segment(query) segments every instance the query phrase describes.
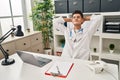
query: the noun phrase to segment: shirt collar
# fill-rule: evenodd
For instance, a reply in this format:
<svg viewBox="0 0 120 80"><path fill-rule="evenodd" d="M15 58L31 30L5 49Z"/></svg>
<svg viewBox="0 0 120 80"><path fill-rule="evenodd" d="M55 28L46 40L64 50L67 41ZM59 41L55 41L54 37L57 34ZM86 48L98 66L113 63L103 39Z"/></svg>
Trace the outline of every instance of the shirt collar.
<svg viewBox="0 0 120 80"><path fill-rule="evenodd" d="M75 34L74 30L71 30L69 36L71 37ZM78 33L83 33L83 28L80 28L78 31Z"/></svg>
<svg viewBox="0 0 120 80"><path fill-rule="evenodd" d="M83 33L83 28L80 28L78 31L78 33Z"/></svg>

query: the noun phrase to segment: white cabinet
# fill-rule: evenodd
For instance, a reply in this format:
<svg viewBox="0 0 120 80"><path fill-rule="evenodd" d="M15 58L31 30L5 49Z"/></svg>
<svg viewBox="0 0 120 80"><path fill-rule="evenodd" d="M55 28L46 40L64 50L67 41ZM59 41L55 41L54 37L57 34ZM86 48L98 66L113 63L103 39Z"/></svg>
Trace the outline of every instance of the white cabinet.
<svg viewBox="0 0 120 80"><path fill-rule="evenodd" d="M55 28L57 26L59 26L55 23L54 22L53 20L53 24L54 28L53 26L54 34L54 53L56 56L58 52L59 54L61 52L62 54L63 47L61 43L60 44L60 40L64 38L64 34L60 32L60 31ZM99 60L98 54L99 56L100 50L100 37L101 31L101 27L99 27L93 37L91 43L90 47L91 51L91 55L97 56ZM58 19L59 16L64 17L71 17L71 14L57 14L56 13L55 18L57 17ZM90 14L84 14L87 15L92 15ZM94 53L95 48L96 50ZM69 25L69 23L66 24ZM101 25L102 25L102 24L101 23ZM92 57L91 56L91 58L92 58Z"/></svg>
<svg viewBox="0 0 120 80"><path fill-rule="evenodd" d="M9 36L2 44L2 45L6 52L8 52L10 55L16 52L16 50L21 50L28 51L32 52L43 53L43 49L42 36L42 32L36 32L38 31L35 32L25 33L25 36L19 37L13 37ZM3 55L1 51L0 52L0 59L3 58Z"/></svg>
<svg viewBox="0 0 120 80"><path fill-rule="evenodd" d="M117 64L119 67L119 73L120 71L120 33L112 33L108 32L106 34L103 30L104 25L103 23L105 19L106 17L110 17L110 21L112 18L112 17L117 16L119 16L119 17L118 18L117 20L120 26L120 18L119 18L120 16L119 13L120 15L120 12L115 12L117 13L101 13L99 14L103 15L103 22L102 21L101 26L96 32L93 36L91 41L90 48L91 52L90 53L90 60L103 60L110 63ZM55 29L55 26L57 26L54 22L54 52L56 56L57 54L57 53L61 52L62 54L62 49L64 48L62 48L60 43L59 42L60 39L64 38L63 32L62 34L60 31L59 31ZM113 53L110 53L109 50L109 46L110 44L114 44L115 45L115 49ZM58 15L60 16L64 16L69 17L70 15L71 14L66 14L68 15L64 14L63 15L61 14L62 15L57 14L58 17ZM93 13L86 14L88 13L84 14L87 15L91 14ZM108 27L109 29L109 26Z"/></svg>
<svg viewBox="0 0 120 80"><path fill-rule="evenodd" d="M64 36L62 32L55 28L57 26L58 26L53 19L53 27L54 41L54 55L58 55L62 53L63 48L61 43L60 42L61 39L64 39ZM56 13L55 18L61 17L59 16L64 17L69 17L71 15L67 14L57 14Z"/></svg>
<svg viewBox="0 0 120 80"><path fill-rule="evenodd" d="M91 57L90 55L90 60L96 60L100 58L98 57L100 52L100 36L99 35L97 36L94 35L92 38L90 45L90 50L91 52L90 53Z"/></svg>
<svg viewBox="0 0 120 80"><path fill-rule="evenodd" d="M120 16L120 15L111 13L101 13L102 16L103 14L103 22L102 22L100 27L98 28L96 32L93 36L90 44L91 56L93 55L96 56L100 57L100 55L105 54L110 54L109 51L109 46L112 42L115 46L115 50L113 54L114 56L114 54L116 55L120 55L120 44L119 46L120 42L120 33L104 33L103 30L103 25L104 19L105 17L109 17L109 15L111 19L113 15L114 16ZM58 25L56 24L55 22L53 26L54 26L53 30L54 28L54 52L56 53L57 51L61 51L62 53L62 48L60 42L60 40L64 38L63 32L62 34L59 30L58 30L54 27ZM68 17L72 14L56 14L57 18L59 16ZM88 13L90 14L86 14L84 15L89 15L93 13Z"/></svg>

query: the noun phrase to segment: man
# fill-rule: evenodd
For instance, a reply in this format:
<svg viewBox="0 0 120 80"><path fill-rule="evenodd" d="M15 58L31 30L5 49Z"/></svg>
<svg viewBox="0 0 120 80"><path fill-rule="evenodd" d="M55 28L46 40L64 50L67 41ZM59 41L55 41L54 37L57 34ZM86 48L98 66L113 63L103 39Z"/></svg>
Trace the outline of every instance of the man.
<svg viewBox="0 0 120 80"><path fill-rule="evenodd" d="M98 15L86 16L84 19L82 12L78 10L76 10L76 11L72 13L72 18L63 18L61 17L56 20L56 23L59 25L55 27L60 30L60 31L64 33L65 39L65 45L61 56L63 57L74 58L82 59L87 60L89 59L90 51L90 47L89 49L91 39L93 34L94 34L99 26L100 26L102 18L100 15ZM72 22L72 24L67 26L67 27L64 26L64 22Z"/></svg>

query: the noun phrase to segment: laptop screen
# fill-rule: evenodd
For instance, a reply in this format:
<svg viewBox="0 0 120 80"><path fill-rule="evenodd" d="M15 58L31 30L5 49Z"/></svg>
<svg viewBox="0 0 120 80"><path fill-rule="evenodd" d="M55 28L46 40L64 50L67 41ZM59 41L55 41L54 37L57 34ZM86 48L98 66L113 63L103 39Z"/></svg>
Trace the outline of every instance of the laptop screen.
<svg viewBox="0 0 120 80"><path fill-rule="evenodd" d="M44 66L53 60L51 59L50 59L42 57L36 57L33 55L23 51L17 51L18 56L22 59L23 62L34 65L39 67L43 67Z"/></svg>

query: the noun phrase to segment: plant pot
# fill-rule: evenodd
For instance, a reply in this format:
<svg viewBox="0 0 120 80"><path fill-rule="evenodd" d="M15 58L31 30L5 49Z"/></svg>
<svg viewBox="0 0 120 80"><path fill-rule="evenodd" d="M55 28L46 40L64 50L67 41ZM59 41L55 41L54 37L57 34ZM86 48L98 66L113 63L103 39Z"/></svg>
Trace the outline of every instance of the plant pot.
<svg viewBox="0 0 120 80"><path fill-rule="evenodd" d="M11 37L14 37L16 35L13 33L11 33Z"/></svg>
<svg viewBox="0 0 120 80"><path fill-rule="evenodd" d="M61 56L62 52L57 51L56 54L57 56Z"/></svg>
<svg viewBox="0 0 120 80"><path fill-rule="evenodd" d="M29 27L28 29L26 29L29 34L30 30Z"/></svg>
<svg viewBox="0 0 120 80"><path fill-rule="evenodd" d="M92 51L97 52L97 49L95 48L92 49L94 50Z"/></svg>
<svg viewBox="0 0 120 80"><path fill-rule="evenodd" d="M44 53L50 55L52 55L52 49L51 48L49 49L44 49Z"/></svg>
<svg viewBox="0 0 120 80"><path fill-rule="evenodd" d="M111 54L112 52L113 54L114 50L109 50Z"/></svg>
<svg viewBox="0 0 120 80"><path fill-rule="evenodd" d="M61 47L64 48L65 43L63 43L62 42Z"/></svg>

